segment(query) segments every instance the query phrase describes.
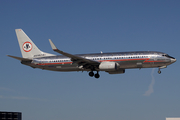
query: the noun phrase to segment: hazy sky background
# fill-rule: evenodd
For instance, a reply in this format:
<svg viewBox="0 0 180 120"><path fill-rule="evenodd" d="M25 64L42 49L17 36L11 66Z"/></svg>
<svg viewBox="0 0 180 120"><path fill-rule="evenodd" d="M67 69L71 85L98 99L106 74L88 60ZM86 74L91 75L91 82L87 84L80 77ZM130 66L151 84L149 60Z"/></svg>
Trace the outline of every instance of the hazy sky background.
<svg viewBox="0 0 180 120"><path fill-rule="evenodd" d="M24 0L0 0L0 39L1 43L0 50L1 59L0 76L0 111L5 111L22 112L23 116L23 120L133 120L165 120L165 117L180 117L180 83L179 62L180 58L179 54L180 48L180 0L72 0L40 0ZM22 28L25 32L41 50L50 53L57 54L51 48L48 39L52 39L59 49L73 54L86 53L97 53L101 51L106 52L141 51L158 51L167 53L177 59L177 62L162 70L160 75L157 73L158 69L138 69L126 70L125 74L110 75L104 72L100 72L101 77L97 79L89 77L87 72L55 72L31 68L23 65L17 60L7 57L8 54L21 57L20 51L15 32L16 28ZM146 94L149 88L152 90L150 94Z"/></svg>

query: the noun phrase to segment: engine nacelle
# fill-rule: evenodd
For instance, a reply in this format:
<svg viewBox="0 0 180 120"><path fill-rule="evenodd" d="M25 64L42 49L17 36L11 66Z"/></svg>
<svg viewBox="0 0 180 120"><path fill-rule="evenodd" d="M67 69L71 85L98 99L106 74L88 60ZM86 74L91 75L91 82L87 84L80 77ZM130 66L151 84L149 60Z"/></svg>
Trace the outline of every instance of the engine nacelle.
<svg viewBox="0 0 180 120"><path fill-rule="evenodd" d="M114 62L101 62L100 66L99 64L99 69L105 71L114 71L118 69L120 65L118 63Z"/></svg>

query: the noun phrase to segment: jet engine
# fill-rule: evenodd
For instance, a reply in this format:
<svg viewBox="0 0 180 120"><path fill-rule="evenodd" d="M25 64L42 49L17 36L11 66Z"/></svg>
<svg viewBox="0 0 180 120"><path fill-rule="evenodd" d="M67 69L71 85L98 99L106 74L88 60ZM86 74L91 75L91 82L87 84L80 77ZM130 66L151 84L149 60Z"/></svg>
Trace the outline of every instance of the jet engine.
<svg viewBox="0 0 180 120"><path fill-rule="evenodd" d="M120 68L119 67L120 65L118 63L114 62L101 62L99 66L99 69L103 71L115 71Z"/></svg>

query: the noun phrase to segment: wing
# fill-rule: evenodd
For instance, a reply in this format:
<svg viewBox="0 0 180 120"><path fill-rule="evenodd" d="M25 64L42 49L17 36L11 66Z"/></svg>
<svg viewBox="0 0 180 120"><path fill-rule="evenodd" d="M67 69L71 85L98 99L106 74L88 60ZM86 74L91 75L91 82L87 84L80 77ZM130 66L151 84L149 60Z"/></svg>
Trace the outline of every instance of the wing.
<svg viewBox="0 0 180 120"><path fill-rule="evenodd" d="M92 67L96 67L99 66L100 62L88 59L78 56L67 53L62 51L58 49L57 48L51 40L49 38L49 41L51 45L51 46L54 51L59 53L72 59L70 60L74 62L72 63L78 63L79 65L83 65L84 67L88 69L88 68L93 69L95 69Z"/></svg>

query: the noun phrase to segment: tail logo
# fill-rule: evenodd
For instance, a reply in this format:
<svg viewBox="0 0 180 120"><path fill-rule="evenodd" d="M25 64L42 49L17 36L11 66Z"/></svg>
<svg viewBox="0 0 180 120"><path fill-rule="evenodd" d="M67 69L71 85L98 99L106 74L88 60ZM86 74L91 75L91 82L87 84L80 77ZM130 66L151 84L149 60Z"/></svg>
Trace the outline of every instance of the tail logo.
<svg viewBox="0 0 180 120"><path fill-rule="evenodd" d="M30 42L25 42L22 47L25 52L30 52L31 51L33 46L32 45Z"/></svg>

